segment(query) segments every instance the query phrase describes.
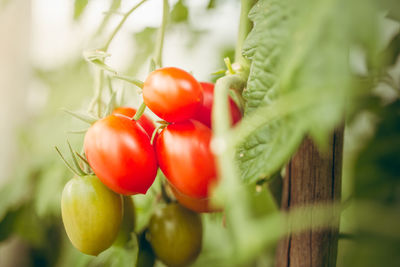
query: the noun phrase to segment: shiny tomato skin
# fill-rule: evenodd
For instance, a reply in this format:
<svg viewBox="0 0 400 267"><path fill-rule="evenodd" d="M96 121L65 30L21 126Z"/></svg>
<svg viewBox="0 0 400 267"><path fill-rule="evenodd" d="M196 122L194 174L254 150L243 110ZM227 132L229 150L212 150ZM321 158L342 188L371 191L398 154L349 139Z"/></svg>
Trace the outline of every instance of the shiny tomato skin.
<svg viewBox="0 0 400 267"><path fill-rule="evenodd" d="M177 203L173 203L161 207L157 209L150 219L148 237L151 245L158 259L159 259L169 267L178 267L189 266L192 262L196 260L201 250L202 246L203 227L200 215L183 207Z"/></svg>
<svg viewBox="0 0 400 267"><path fill-rule="evenodd" d="M114 193L103 184L96 176L90 175L86 176L73 178L65 186L62 194L61 203L62 218L65 229L69 238L74 246L83 253L96 256L97 255L112 245L117 236L122 219L123 211L123 205L121 195Z"/></svg>
<svg viewBox="0 0 400 267"><path fill-rule="evenodd" d="M150 142L150 138L141 126L135 121L131 120L125 116L116 114L108 116L96 122L90 127L85 136L84 143L84 148L88 161L94 172L105 185L115 192L126 195L131 195L140 193L145 194L154 181L157 171L157 163L154 150Z"/></svg>
<svg viewBox="0 0 400 267"><path fill-rule="evenodd" d="M149 74L144 83L143 90L143 98L146 105L159 117L169 122L183 121L192 118L202 104L203 98L203 89L197 80L189 73L181 69L173 67L165 67L154 71Z"/></svg>
<svg viewBox="0 0 400 267"><path fill-rule="evenodd" d="M201 106L193 118L201 122L207 126L211 128L212 124L212 110L214 95L214 84L205 82L199 82L203 88L203 102ZM230 96L229 98L229 104L232 123L234 125L240 120L242 116L241 112L239 108Z"/></svg>
<svg viewBox="0 0 400 267"><path fill-rule="evenodd" d="M196 198L201 198L208 197L211 188L217 181L216 165L214 156L210 148L211 132L210 128L199 122L194 120L187 120L189 121L171 124L162 130L157 139L156 146L156 153L159 165L169 182L181 192L186 195Z"/></svg>
<svg viewBox="0 0 400 267"><path fill-rule="evenodd" d="M149 117L144 114L139 118L138 122L143 128L149 136L150 137L151 137L155 129L155 126L153 122ZM130 118L134 118L133 117L136 113L137 110L133 108L129 107L118 107L111 113L114 114L119 114L124 115Z"/></svg>
<svg viewBox="0 0 400 267"><path fill-rule="evenodd" d="M199 213L205 213L218 212L222 211L222 209L218 207L211 205L210 200L209 198L196 198L190 197L178 191L174 186L170 185L171 190L173 193L176 199L180 204L186 208Z"/></svg>

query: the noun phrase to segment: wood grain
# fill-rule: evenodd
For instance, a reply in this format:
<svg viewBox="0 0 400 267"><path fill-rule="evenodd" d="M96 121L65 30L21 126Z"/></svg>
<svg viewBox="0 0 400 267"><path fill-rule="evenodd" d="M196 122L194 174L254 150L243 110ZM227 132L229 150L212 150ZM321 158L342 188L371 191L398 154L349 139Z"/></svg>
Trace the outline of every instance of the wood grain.
<svg viewBox="0 0 400 267"><path fill-rule="evenodd" d="M287 166L283 184L281 207L284 210L289 210L293 207L317 203L327 203L340 200L341 190L341 179L343 144L343 127L336 130L330 139L330 143L328 147L324 152L320 152L316 146L310 138L305 138L299 149ZM326 266L331 267L336 265L338 237L338 227L331 229L314 229L298 234L292 234L278 244L276 255L276 267L317 267ZM337 226L339 226L339 220L337 219ZM309 219L312 223L312 215ZM332 218L334 213L332 209Z"/></svg>

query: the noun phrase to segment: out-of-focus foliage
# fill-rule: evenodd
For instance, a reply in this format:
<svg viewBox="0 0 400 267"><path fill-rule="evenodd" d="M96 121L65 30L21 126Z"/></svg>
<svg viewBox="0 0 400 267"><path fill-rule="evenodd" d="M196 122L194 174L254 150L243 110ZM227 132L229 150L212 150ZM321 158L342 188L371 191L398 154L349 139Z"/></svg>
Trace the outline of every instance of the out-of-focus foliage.
<svg viewBox="0 0 400 267"><path fill-rule="evenodd" d="M249 15L255 26L244 46L244 55L251 60L250 76L244 96L247 101L246 116L250 117L261 108L275 105L276 119L258 129L239 148L237 156L243 180L254 183L243 188L250 199L237 198L232 205L245 205L251 216L240 221L240 228L251 233L245 243L233 242L229 220L224 227L224 214L203 214L204 234L203 252L193 266L234 266L240 263L257 266L272 266L274 259L273 246L281 234L280 221L273 216L268 217L273 200L265 184L255 186L254 182L276 173L290 157L305 134L309 133L321 145L331 130L346 116L350 125L361 110L366 110L378 118L375 133L358 154L353 168L354 178L353 199L375 204L382 209L382 221L388 213L399 209L399 152L400 128L398 99L387 105L373 90L388 68L398 61L400 34L389 38L389 48L382 44L383 15L399 19L400 2L395 0L380 1L366 0L347 1L343 0L318 1L260 0ZM60 214L60 199L63 186L71 175L59 159L53 149L54 144L67 151L64 138L68 137L76 149L80 149L83 135L66 134L67 130L88 128L86 124L81 123L61 112L61 108L80 110L87 106L93 87L92 75L86 62L72 58L71 62L52 70L35 69L33 76L45 89L47 95L46 105L29 119L20 134L21 164L8 184L0 189L0 242L18 235L28 247L32 266L133 266L141 252L151 254L148 248L137 248L143 241L143 234L154 207L162 178L161 173L147 195L134 197L137 218L135 232L129 242L123 247L114 246L96 258L84 255L72 247L63 229ZM343 220L355 222L344 230L354 238L340 241L339 262L343 266L392 266L400 260L398 229L377 229L360 220L367 217L344 214ZM136 45L129 66L121 72L134 76L141 70L148 69L148 62L154 50L157 28L145 27L140 31L131 34ZM195 45L198 35L207 34L191 25L187 1L179 0L171 9L169 30L182 26L191 37L189 45ZM87 6L88 0L75 0L74 18L78 24ZM113 13L109 11L100 22L96 36L102 35ZM214 12L222 0L209 0L204 12ZM246 263L237 261L241 248L253 250L246 256ZM391 85L399 96L399 81L392 78L385 78ZM228 47L221 52L221 58L234 56L232 48ZM122 1L110 1L110 11L119 10ZM210 73L222 66L210 66ZM120 84L113 82L115 89L120 90ZM393 231L393 236L381 234Z"/></svg>
<svg viewBox="0 0 400 267"><path fill-rule="evenodd" d="M244 55L252 60L247 88L243 93L246 103L246 115L255 112L258 107L269 106L280 103L274 119L247 138L238 151L238 160L243 179L251 182L263 177L269 177L281 168L289 159L306 133L322 146L333 129L343 119L345 111L357 112L352 107L364 99L359 97L370 94L376 74L381 71L382 60L379 56L382 49L382 38L381 34L383 19L378 1L308 1L304 2L288 1L261 0L255 6L249 16L254 22L254 27L244 46ZM361 59L368 72L359 74L349 62L360 50L362 54ZM313 7L313 12L309 12L306 7Z"/></svg>

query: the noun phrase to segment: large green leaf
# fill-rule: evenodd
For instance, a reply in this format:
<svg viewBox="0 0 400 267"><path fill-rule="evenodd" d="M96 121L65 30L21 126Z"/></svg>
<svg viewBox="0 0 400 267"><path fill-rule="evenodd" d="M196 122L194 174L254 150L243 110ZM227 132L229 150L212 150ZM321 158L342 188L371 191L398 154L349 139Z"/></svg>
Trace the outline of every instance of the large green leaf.
<svg viewBox="0 0 400 267"><path fill-rule="evenodd" d="M327 139L332 131L343 119L347 104L351 104L357 95L369 92L370 86L361 87L356 85L355 71L349 63L354 47L361 50L368 68L372 69L380 65L377 57L380 38L378 32L380 20L373 1L356 1L334 0L327 1L307 0L302 2L287 0L260 0L253 8L249 16L255 24L244 45L244 55L251 60L251 64L247 87L242 94L246 101L245 114L252 117L259 107L271 105L288 95L299 92L298 97L285 102L286 107L280 107L283 113L276 116L249 136L238 149L238 160L243 180L251 181L270 176L284 165L292 155L305 134L309 134L321 146L327 143ZM297 105L307 101L308 105ZM289 109L293 109L291 113L284 112Z"/></svg>

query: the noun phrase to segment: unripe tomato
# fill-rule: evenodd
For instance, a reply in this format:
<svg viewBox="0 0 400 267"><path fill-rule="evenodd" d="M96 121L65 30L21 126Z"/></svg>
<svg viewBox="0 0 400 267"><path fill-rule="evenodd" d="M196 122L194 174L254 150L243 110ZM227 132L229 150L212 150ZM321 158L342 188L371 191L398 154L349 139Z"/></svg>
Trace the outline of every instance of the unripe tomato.
<svg viewBox="0 0 400 267"><path fill-rule="evenodd" d="M104 184L114 191L121 194L130 195L140 193L145 194L154 181L157 171L157 164L154 150L150 142L150 138L141 126L137 122L119 114L111 115L95 122L86 133L84 141L84 148L88 161L94 172Z"/></svg>
<svg viewBox="0 0 400 267"><path fill-rule="evenodd" d="M195 260L201 251L202 243L202 223L200 215L185 208L176 203L165 206L156 211L151 218L149 226L149 240L157 257L168 266L172 267L187 266Z"/></svg>
<svg viewBox="0 0 400 267"><path fill-rule="evenodd" d="M69 181L64 188L61 201L62 218L68 236L74 246L83 253L91 255L97 255L112 245L117 236L120 225L122 219L123 209L122 197L108 189L96 176L85 176L73 178Z"/></svg>
<svg viewBox="0 0 400 267"><path fill-rule="evenodd" d="M215 207L210 204L210 199L208 198L196 198L190 197L178 191L175 187L171 185L170 188L178 202L183 206L193 211L200 213L217 212L222 211L222 209Z"/></svg>
<svg viewBox="0 0 400 267"><path fill-rule="evenodd" d="M202 82L200 83L203 88L203 103L193 118L201 122L207 126L211 128L212 122L212 109L214 97L214 84L210 83ZM230 96L229 99L229 103L231 119L233 125L237 123L241 119L242 115L239 108Z"/></svg>
<svg viewBox="0 0 400 267"><path fill-rule="evenodd" d="M137 121L143 128L149 136L151 138L152 135L155 129L154 123L153 122L149 117L144 114L142 114L142 115ZM136 109L128 107L118 107L111 113L114 114L119 114L124 115L130 118L133 118L137 111Z"/></svg>
<svg viewBox="0 0 400 267"><path fill-rule="evenodd" d="M125 246L128 241L129 241L131 237L131 233L134 232L135 224L135 208L133 200L134 199L130 196L124 196L123 199L123 217L119 231L116 239L114 243L114 245L119 246Z"/></svg>
<svg viewBox="0 0 400 267"><path fill-rule="evenodd" d="M202 104L203 96L203 89L197 80L190 74L182 69L171 67L165 67L151 72L146 79L143 86L143 98L146 105L148 107L159 117L169 122L183 121L192 118Z"/></svg>
<svg viewBox="0 0 400 267"><path fill-rule="evenodd" d="M156 152L159 165L168 180L174 187L187 196L195 198L208 198L211 187L217 182L217 176L214 156L210 148L211 132L210 128L199 122L194 120L188 120L188 121L171 124L162 130L157 139L156 146Z"/></svg>

